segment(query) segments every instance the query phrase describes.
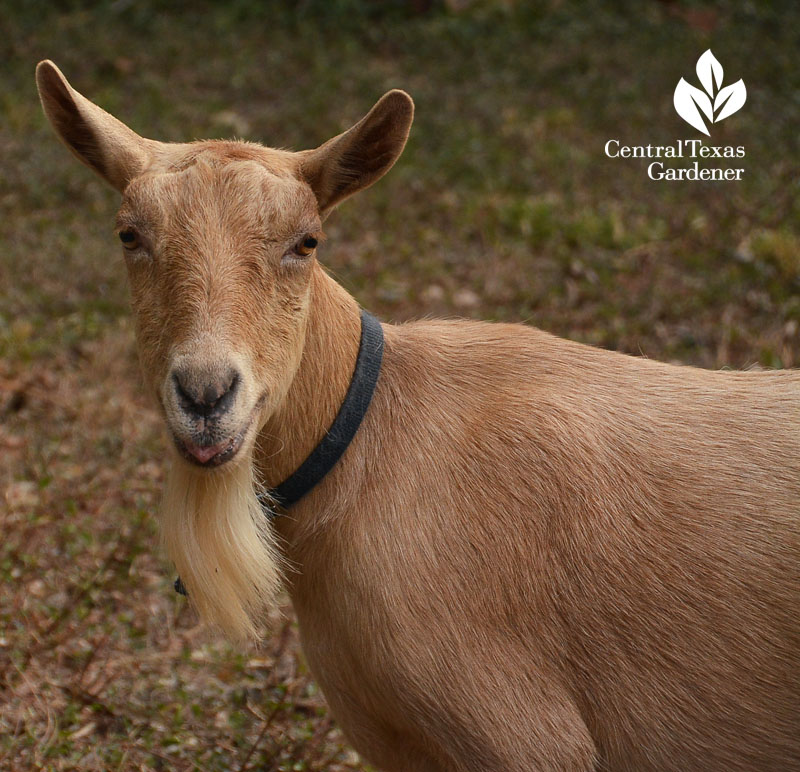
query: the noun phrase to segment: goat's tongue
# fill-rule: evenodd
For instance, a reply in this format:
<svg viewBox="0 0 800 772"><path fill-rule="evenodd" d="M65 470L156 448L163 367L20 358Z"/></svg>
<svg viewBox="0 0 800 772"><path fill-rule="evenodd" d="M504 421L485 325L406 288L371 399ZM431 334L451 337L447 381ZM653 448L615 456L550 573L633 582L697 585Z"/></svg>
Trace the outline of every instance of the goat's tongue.
<svg viewBox="0 0 800 772"><path fill-rule="evenodd" d="M201 463L205 463L224 450L229 443L227 441L216 445L203 447L194 445L190 443L186 443L186 450Z"/></svg>

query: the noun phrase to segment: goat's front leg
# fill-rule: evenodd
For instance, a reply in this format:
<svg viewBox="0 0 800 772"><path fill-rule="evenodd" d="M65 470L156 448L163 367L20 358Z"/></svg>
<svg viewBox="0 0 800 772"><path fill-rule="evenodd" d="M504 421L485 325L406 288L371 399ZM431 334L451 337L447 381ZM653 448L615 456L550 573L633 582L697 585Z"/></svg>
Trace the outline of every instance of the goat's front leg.
<svg viewBox="0 0 800 772"><path fill-rule="evenodd" d="M461 737L454 733L445 739L445 750L451 762L443 766L420 767L431 772L575 772L593 772L597 767L597 755L594 743L583 721L571 704L565 702L558 705L539 705L537 718L526 722L526 706L521 706L518 715L498 714L487 717L486 723L480 727L479 736L465 742L469 729L461 726Z"/></svg>
<svg viewBox="0 0 800 772"><path fill-rule="evenodd" d="M400 743L380 742L380 752L375 755L378 749L373 742L371 760L386 772L593 772L598 768L593 742L581 732L579 727L572 727L578 732L573 736L553 735L549 742L533 744L531 736L521 736L517 747L499 748L489 740L481 751L472 751L462 744L462 738L450 737L446 748L438 748L436 753L422 750L407 742Z"/></svg>
<svg viewBox="0 0 800 772"><path fill-rule="evenodd" d="M433 694L427 706L430 710L420 723L426 729L425 746L447 761L439 767L447 772L590 772L596 768L598 756L594 742L578 707L567 690L562 687L560 678L549 675L546 661L542 658L532 667L533 655L528 651L515 651L506 644L494 653L487 645L479 668L466 662L454 678L446 679L445 671L439 670L441 681L431 681L432 691L441 690L440 695Z"/></svg>
<svg viewBox="0 0 800 772"><path fill-rule="evenodd" d="M596 769L597 755L594 743L576 706L566 694L548 693L554 687L536 688L529 682L527 692L520 692L520 684L506 684L502 691L474 693L443 710L430 706L422 716L413 710L401 712L403 726L377 723L363 714L338 716L352 744L370 761L385 772L592 772Z"/></svg>

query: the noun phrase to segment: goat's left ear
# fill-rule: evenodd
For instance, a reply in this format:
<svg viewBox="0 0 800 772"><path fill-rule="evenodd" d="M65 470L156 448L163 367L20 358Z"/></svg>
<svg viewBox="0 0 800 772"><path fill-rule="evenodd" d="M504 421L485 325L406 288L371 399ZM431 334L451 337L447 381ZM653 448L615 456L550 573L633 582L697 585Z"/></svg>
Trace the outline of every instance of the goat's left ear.
<svg viewBox="0 0 800 772"><path fill-rule="evenodd" d="M328 141L316 149L304 152L300 167L301 175L309 184L317 197L320 212L324 214L344 199L376 182L392 167L404 149L409 133L414 113L414 104L410 96L404 91L395 89L386 93L364 118L347 131Z"/></svg>

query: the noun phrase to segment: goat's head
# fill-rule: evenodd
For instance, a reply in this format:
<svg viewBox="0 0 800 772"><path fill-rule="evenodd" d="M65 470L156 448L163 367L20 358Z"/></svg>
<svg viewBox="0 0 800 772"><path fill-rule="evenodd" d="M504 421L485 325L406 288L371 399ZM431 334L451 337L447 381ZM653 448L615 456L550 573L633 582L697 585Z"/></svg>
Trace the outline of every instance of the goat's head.
<svg viewBox="0 0 800 772"><path fill-rule="evenodd" d="M405 145L413 114L411 97L401 91L389 91L358 124L316 149L295 153L243 142L207 141L172 145L143 138L74 90L52 62L42 61L37 68L37 82L45 113L65 145L123 195L116 226L129 275L140 357L146 383L159 404L178 456L174 462L161 517L165 543L200 613L235 637L255 634L262 610L277 588L279 573L273 538L257 502L252 477L252 449L259 430L284 398L300 364L309 312L309 299L322 220L340 201L379 179L394 163Z"/></svg>
<svg viewBox="0 0 800 772"><path fill-rule="evenodd" d="M309 284L323 217L340 201L377 180L392 166L406 143L414 105L403 91L389 91L357 125L313 151L295 153L242 142L211 141L172 145L144 139L75 91L52 62L42 62L37 69L37 80L45 112L60 137L77 156L123 194L116 225L129 274L140 356L147 385L157 398L176 448L187 461L205 467L220 466L235 458L242 447L252 443L259 425L285 396L300 360L308 310Z"/></svg>

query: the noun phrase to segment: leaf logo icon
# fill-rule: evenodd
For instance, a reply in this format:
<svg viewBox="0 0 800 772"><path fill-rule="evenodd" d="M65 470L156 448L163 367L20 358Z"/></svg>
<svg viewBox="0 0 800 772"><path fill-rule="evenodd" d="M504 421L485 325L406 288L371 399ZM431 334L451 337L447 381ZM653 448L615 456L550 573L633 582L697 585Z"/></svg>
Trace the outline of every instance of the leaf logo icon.
<svg viewBox="0 0 800 772"><path fill-rule="evenodd" d="M682 77L675 89L673 100L676 111L688 124L710 137L706 122L711 124L721 121L739 110L746 101L746 88L742 79L730 85L722 87L723 77L723 68L710 49L703 53L697 61L696 72L703 90L695 88Z"/></svg>

